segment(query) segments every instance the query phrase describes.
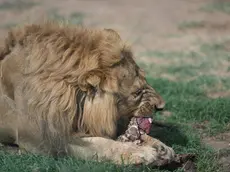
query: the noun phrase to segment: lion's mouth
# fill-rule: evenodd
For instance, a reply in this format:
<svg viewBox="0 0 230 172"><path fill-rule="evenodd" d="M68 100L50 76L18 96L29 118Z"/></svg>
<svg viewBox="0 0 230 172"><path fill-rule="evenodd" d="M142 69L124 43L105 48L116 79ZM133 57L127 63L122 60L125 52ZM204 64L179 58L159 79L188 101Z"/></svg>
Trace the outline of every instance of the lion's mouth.
<svg viewBox="0 0 230 172"><path fill-rule="evenodd" d="M153 120L151 117L136 117L137 123L139 128L146 132L146 134L149 134Z"/></svg>
<svg viewBox="0 0 230 172"><path fill-rule="evenodd" d="M154 122L153 121L152 117L136 117L137 120L141 122L141 121L145 120L143 121L148 121L150 123Z"/></svg>

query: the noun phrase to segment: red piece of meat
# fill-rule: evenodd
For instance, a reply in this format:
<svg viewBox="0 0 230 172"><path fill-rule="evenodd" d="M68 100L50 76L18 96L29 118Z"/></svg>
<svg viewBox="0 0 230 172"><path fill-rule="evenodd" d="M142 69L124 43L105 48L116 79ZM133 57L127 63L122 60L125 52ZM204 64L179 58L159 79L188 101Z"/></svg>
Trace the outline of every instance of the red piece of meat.
<svg viewBox="0 0 230 172"><path fill-rule="evenodd" d="M151 127L152 123L152 118L143 117L139 117L138 119L137 117L137 122L139 129L141 129L147 134L151 133L150 132Z"/></svg>

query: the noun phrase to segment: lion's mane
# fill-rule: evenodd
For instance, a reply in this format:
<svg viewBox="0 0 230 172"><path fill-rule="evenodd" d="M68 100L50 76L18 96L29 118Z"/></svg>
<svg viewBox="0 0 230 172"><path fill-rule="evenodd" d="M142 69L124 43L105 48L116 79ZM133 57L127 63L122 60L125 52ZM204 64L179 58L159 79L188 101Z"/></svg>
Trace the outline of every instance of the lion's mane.
<svg viewBox="0 0 230 172"><path fill-rule="evenodd" d="M40 119L36 121L43 121L49 129L51 135L59 135L60 138L69 137L69 133L86 133L92 136L104 136L113 137L116 132L117 110L115 106L116 105L113 93L117 88L117 82L110 73L110 68L122 60L121 51L128 48L121 40L118 34L114 31L110 29L98 30L92 30L81 27L63 25L53 22L46 22L39 24L32 24L12 29L5 40L4 45L0 47L0 57L2 61L7 60L6 56L11 54L16 48L19 53L16 61L23 61L19 64L23 64L21 72L23 89L23 93L29 110L25 113L29 114L31 119ZM94 96L94 89L109 93L101 96ZM10 99L14 99L14 94L9 94ZM3 78L3 83L8 81ZM105 77L110 79L105 82ZM82 101L84 101L84 109L83 109ZM76 117L76 114L81 115Z"/></svg>

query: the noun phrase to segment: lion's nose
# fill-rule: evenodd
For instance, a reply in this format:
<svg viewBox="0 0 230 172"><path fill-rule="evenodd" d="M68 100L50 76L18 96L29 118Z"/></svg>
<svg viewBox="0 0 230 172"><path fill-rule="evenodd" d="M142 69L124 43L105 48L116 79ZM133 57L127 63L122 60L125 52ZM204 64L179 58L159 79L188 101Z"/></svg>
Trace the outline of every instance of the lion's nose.
<svg viewBox="0 0 230 172"><path fill-rule="evenodd" d="M159 111L163 110L165 106L165 102L163 101L155 105L155 109L158 111Z"/></svg>

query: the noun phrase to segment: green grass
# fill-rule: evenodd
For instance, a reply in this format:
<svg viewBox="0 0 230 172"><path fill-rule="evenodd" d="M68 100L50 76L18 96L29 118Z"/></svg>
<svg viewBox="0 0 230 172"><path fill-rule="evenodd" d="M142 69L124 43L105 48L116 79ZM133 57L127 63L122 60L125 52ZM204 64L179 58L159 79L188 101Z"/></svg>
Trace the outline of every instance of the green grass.
<svg viewBox="0 0 230 172"><path fill-rule="evenodd" d="M165 51L151 50L139 53L138 56L144 57L150 61L150 63L143 63L139 60L138 62L141 67L145 69L145 71L155 78L156 77L162 77L163 74L167 74L167 75L172 77L179 81L183 81L195 78L201 76L206 76L210 77L211 76L215 78L218 77L221 83L225 78L221 76L218 76L218 73L222 73L223 75L228 73L230 68L228 64L230 60L229 47L229 39L227 39L219 42L207 43L196 43L196 50L192 51ZM151 63L151 58L159 59L161 63Z"/></svg>
<svg viewBox="0 0 230 172"><path fill-rule="evenodd" d="M5 1L0 4L0 10L23 10L31 8L36 5L38 5L38 3L32 2L31 2L28 0L7 0L9 1Z"/></svg>
<svg viewBox="0 0 230 172"><path fill-rule="evenodd" d="M79 12L75 12L71 14L68 16L64 16L59 14L57 9L53 9L49 11L48 14L49 18L53 19L51 20L64 21L70 23L68 24L78 25L82 25L84 20L85 16L84 14Z"/></svg>
<svg viewBox="0 0 230 172"><path fill-rule="evenodd" d="M73 24L78 25L83 24L83 22L85 15L81 13L77 12L73 13L69 16L70 23Z"/></svg>
<svg viewBox="0 0 230 172"><path fill-rule="evenodd" d="M163 51L151 50L149 51L142 52L137 55L142 56L146 56L153 57L164 58L168 59L172 58L170 59L177 58L192 58L190 57L195 58L200 56L195 52L191 52L175 51Z"/></svg>
<svg viewBox="0 0 230 172"><path fill-rule="evenodd" d="M220 74L229 74L230 65L229 44L229 40L225 40L217 42L197 44L197 51L148 51L140 53L140 55L150 59L153 58L162 60L158 63L139 63L145 70L148 74L148 81L163 97L167 102L165 110L170 111L171 115L167 117L162 116L162 113L158 113L156 118L161 121L166 121L174 126L170 128L166 128L159 132L154 131L154 135L164 142L170 145L178 152L190 152L199 154L197 162L198 172L213 171L222 171L221 167L218 163L218 160L214 151L200 142L200 136L214 136L222 132L229 131L230 115L230 98L226 97L222 98L212 99L207 96L207 92L212 91L212 92L227 91L230 89L230 80L228 75L224 76ZM202 130L194 128L195 124L205 124ZM164 74L173 76L174 80L163 79Z"/></svg>
<svg viewBox="0 0 230 172"><path fill-rule="evenodd" d="M184 21L180 23L179 22L178 28L182 30L185 29L197 28L201 28L205 26L205 23L202 21Z"/></svg>
<svg viewBox="0 0 230 172"><path fill-rule="evenodd" d="M230 117L229 113L230 109L229 105L230 103L230 98L226 98L212 99L208 98L205 93L202 89L202 85L211 84L210 86L215 83L215 80L211 80L209 77L205 81L205 77L188 82L174 82L162 79L153 79L149 78L148 80L151 85L158 90L167 102L165 110L172 112L171 116L166 118L167 123L174 125L172 127L161 129L157 131L153 131L153 135L174 148L177 152L186 153L194 153L198 154L197 167L199 172L211 171L215 172L222 171L220 166L217 163L217 159L215 156L215 152L211 149L200 143L200 131L194 128L192 124L199 123L208 122L207 127L201 132L207 136L211 136L225 131L229 129L228 125L230 121ZM163 118L161 113L157 113L157 119L160 121L165 121L165 118Z"/></svg>
<svg viewBox="0 0 230 172"><path fill-rule="evenodd" d="M0 28L3 29L7 29L7 30L13 27L17 26L17 24L15 23L9 23L5 24L0 24Z"/></svg>
<svg viewBox="0 0 230 172"><path fill-rule="evenodd" d="M140 62L139 65L144 68L147 74L147 79L150 85L154 87L162 96L166 101L166 106L165 110L171 112L171 116L164 118L161 111L156 114L156 119L168 123L170 127L161 127L153 128L152 135L174 148L177 153L195 153L198 155L196 163L199 172L222 172L222 168L218 163L216 152L212 149L201 143L200 136L204 134L207 136L213 136L219 133L229 130L230 116L230 98L224 98L212 99L207 96L207 91L225 91L230 89L230 78L221 76L214 72L219 71L227 73L230 67L227 65L230 60L230 56L227 47L229 40L219 42L198 44L196 51L144 51L138 55L151 59L152 58L164 60L166 62L157 64ZM29 171L50 172L82 172L88 171L97 172L107 171L110 172L144 172L142 171L167 172L156 168L153 169L146 166L137 167L131 166L118 166L108 163L110 162L99 163L88 161L76 160L71 158L59 159L57 160L43 156L38 156L29 154L21 155L10 154L5 151L0 151L0 172L25 172ZM78 13L74 13L69 18L75 18L77 24L81 23L84 16ZM195 128L193 124L205 123L205 128L201 131ZM174 76L176 81L162 78L163 74ZM53 13L57 19L63 18L57 13ZM175 171L179 172L180 170Z"/></svg>
<svg viewBox="0 0 230 172"><path fill-rule="evenodd" d="M201 10L208 12L213 12L217 11L227 13L225 14L230 14L230 2L213 2L215 3L210 3L202 7Z"/></svg>
<svg viewBox="0 0 230 172"><path fill-rule="evenodd" d="M224 98L212 100L207 97L201 87L203 85L207 83L214 84L216 81L209 78L205 79L199 78L193 81L187 82L174 82L163 79L155 79L148 77L147 79L150 85L152 85L163 97L167 101L166 110L172 112L172 116L168 117L166 121L171 125L171 127L165 128L159 128L155 130L153 129L152 135L174 148L177 153L195 153L198 155L197 160L197 167L199 172L216 172L221 171L221 167L217 163L217 159L213 150L200 143L199 132L194 129L191 124L195 122L210 121L210 123L204 132L211 135L226 130L225 128L230 121L230 115L228 115L230 111L230 99ZM125 167L120 167L106 162L98 164L99 163L71 159L71 158L55 160L51 158L41 156L29 155L18 155L8 154L4 151L0 151L0 172L5 172L30 171L35 170L43 172L48 171L72 171L90 171L127 172L131 172L151 171L152 169L146 166L138 167L129 166ZM162 119L160 111L157 115L157 120L161 121ZM154 171L161 172L164 170L159 170L155 168Z"/></svg>
<svg viewBox="0 0 230 172"><path fill-rule="evenodd" d="M160 80L154 81L150 80L150 84L152 81L152 85L157 82L154 87L161 92L164 98L167 102L166 110L172 111L173 115L167 119L176 123L190 123L207 121L211 122L207 129L208 134L215 134L226 129L227 125L230 121L230 117L229 113L230 109L229 105L230 103L230 98L226 98L212 99L208 98L202 88L203 85L210 84L209 86L214 85L214 81L207 81L203 76L203 79L199 78L195 80L186 83L182 82L170 82L167 80ZM160 87L161 83L164 87ZM159 89L158 87L159 84Z"/></svg>
<svg viewBox="0 0 230 172"><path fill-rule="evenodd" d="M27 172L35 171L44 172L84 172L88 171L97 172L105 171L110 172L129 172L133 171L136 172L141 170L142 171L149 171L148 167L142 167L138 168L131 166L127 166L119 167L115 165L113 165L107 162L102 163L98 163L87 161L77 160L70 158L64 158L56 160L52 158L45 157L27 154L22 156L9 154L2 151L0 151L0 171L3 172L22 172L20 171Z"/></svg>

